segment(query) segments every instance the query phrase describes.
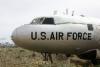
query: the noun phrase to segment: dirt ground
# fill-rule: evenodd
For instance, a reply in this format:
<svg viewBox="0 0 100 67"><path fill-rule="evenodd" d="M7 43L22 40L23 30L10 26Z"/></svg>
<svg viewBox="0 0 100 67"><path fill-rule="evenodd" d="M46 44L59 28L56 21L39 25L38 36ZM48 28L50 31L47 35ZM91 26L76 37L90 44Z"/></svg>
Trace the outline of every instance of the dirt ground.
<svg viewBox="0 0 100 67"><path fill-rule="evenodd" d="M56 55L53 55L53 59L54 63L53 61L52 65L50 61L45 62L47 61L43 61L43 58L41 54L36 52L31 51L17 47L9 47L3 48L5 47L0 47L0 67L85 67L87 66L83 66L79 64L69 62L71 61L70 60L67 60L69 59L64 56L59 55L59 57L56 57ZM33 54L33 53L35 53L34 57Z"/></svg>

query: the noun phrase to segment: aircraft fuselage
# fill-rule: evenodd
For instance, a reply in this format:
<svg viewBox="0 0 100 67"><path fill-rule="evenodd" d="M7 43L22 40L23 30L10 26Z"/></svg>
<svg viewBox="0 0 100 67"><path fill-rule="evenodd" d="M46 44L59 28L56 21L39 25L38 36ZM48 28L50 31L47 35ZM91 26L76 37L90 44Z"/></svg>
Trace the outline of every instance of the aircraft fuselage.
<svg viewBox="0 0 100 67"><path fill-rule="evenodd" d="M100 45L97 41L96 38L97 37L97 33L95 32L96 30L96 26L93 25L93 31L89 30L88 29L87 24L72 24L68 23L70 24L65 24L53 25L49 25L45 24L41 25L29 25L31 24L24 25L16 29L13 33L13 34L12 38L16 45L20 46L27 49L36 51L41 52L59 53L67 53L65 54L69 53L67 54L74 53L80 53L87 50L94 49L98 48L99 50Z"/></svg>

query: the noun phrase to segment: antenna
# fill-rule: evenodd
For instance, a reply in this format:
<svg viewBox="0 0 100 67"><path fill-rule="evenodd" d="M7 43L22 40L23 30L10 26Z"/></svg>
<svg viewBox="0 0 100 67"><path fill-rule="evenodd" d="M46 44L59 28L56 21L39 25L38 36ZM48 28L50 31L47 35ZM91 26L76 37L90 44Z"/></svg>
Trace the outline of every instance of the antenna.
<svg viewBox="0 0 100 67"><path fill-rule="evenodd" d="M57 10L54 10L53 14L56 15L57 15Z"/></svg>
<svg viewBox="0 0 100 67"><path fill-rule="evenodd" d="M74 9L72 12L72 16L74 16Z"/></svg>
<svg viewBox="0 0 100 67"><path fill-rule="evenodd" d="M68 9L66 9L66 15L68 15Z"/></svg>

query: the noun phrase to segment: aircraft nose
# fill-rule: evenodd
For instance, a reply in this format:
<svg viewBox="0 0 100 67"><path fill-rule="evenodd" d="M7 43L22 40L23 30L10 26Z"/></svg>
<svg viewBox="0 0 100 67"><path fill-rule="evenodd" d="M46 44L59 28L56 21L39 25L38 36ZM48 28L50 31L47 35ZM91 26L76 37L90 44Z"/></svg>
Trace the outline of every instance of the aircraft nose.
<svg viewBox="0 0 100 67"><path fill-rule="evenodd" d="M12 34L11 37L11 38L15 43L16 38L17 40L17 34L16 36L17 29L15 29Z"/></svg>
<svg viewBox="0 0 100 67"><path fill-rule="evenodd" d="M22 42L24 38L24 32L23 34L24 29L24 25L17 27L12 33L11 38L13 42L17 45L19 45L21 42L22 44ZM26 34L26 33L25 32L25 34Z"/></svg>

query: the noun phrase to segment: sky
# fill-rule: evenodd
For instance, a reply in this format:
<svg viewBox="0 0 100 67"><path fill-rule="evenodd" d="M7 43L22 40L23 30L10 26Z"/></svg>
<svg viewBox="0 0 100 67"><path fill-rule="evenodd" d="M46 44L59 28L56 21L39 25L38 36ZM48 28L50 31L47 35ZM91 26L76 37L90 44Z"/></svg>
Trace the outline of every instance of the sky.
<svg viewBox="0 0 100 67"><path fill-rule="evenodd" d="M0 38L1 40L6 39L10 39L10 37L12 33L12 32L16 27L26 24L30 23L34 17L39 16L49 15L53 15L53 11L56 10L61 11L65 11L67 7L68 10L69 8L70 14L73 9L75 11L75 15L79 15L84 14L84 15L93 17L100 18L100 0L0 0Z"/></svg>

